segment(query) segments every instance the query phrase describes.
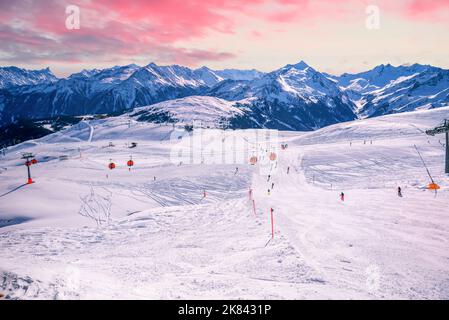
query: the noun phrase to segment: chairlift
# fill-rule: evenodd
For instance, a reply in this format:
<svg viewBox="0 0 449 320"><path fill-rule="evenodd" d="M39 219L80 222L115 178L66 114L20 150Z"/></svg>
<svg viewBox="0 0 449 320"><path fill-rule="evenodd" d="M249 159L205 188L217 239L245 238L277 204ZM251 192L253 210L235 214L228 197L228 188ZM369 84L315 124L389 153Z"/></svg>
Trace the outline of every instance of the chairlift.
<svg viewBox="0 0 449 320"><path fill-rule="evenodd" d="M250 159L250 163L251 165L255 165L256 164L258 160L256 156L252 156Z"/></svg>
<svg viewBox="0 0 449 320"><path fill-rule="evenodd" d="M110 162L108 166L109 169L112 170L116 168L116 166L114 162L113 163L111 159Z"/></svg>
<svg viewBox="0 0 449 320"><path fill-rule="evenodd" d="M131 159L127 161L127 166L130 167L134 166L134 160L133 162L132 157L129 158Z"/></svg>

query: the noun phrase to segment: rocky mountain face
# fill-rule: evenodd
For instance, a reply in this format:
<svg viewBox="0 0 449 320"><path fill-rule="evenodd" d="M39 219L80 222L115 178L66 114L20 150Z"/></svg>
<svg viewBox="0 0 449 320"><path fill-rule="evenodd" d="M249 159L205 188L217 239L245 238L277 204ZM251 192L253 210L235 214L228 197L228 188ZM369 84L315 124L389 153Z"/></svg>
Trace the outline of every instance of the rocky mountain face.
<svg viewBox="0 0 449 320"><path fill-rule="evenodd" d="M337 81L342 90L347 93L353 102L358 106L357 113L359 117L370 117L394 113L441 107L449 104L449 70L447 70L427 65L414 64L409 66L401 66L395 67L389 64L378 66L369 71L356 74L344 74L338 77L330 76L333 80Z"/></svg>
<svg viewBox="0 0 449 320"><path fill-rule="evenodd" d="M163 106L176 114L175 109L183 107L183 103L190 107L193 114L199 108L199 104L203 102L214 109L222 107L225 114L231 109L238 108L242 112L234 112L225 120L228 126L234 128L270 128L286 130L313 130L338 122L393 113L440 107L449 104L449 70L418 64L403 66L380 65L366 72L336 76L319 72L302 61L296 64L291 64L269 73L263 73L256 70L212 70L206 67L194 69L176 65L162 67L152 63L142 67L134 64L103 69L85 70L59 80L47 69L32 71L12 67L0 68L0 126L26 119L36 120L62 116L74 116L90 114L122 114L138 107L150 106L153 111ZM181 99L190 96L211 97L221 99L216 101L196 98L194 103ZM176 103L158 104L163 101L176 101ZM152 115L151 120L163 121Z"/></svg>

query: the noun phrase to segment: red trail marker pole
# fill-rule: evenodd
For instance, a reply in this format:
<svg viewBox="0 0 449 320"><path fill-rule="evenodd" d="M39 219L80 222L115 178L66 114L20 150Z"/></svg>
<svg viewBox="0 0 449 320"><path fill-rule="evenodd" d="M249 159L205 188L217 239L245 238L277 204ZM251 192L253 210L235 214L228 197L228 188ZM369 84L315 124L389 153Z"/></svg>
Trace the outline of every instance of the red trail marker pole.
<svg viewBox="0 0 449 320"><path fill-rule="evenodd" d="M273 214L273 210L274 212L273 208L270 209L271 217L271 223L272 239L274 239L274 225Z"/></svg>
<svg viewBox="0 0 449 320"><path fill-rule="evenodd" d="M34 156L32 153L23 153L22 155L22 159L26 160L25 164L27 167L27 173L28 175L27 184L31 184L34 182L31 177L31 173L30 168L32 164L36 164L38 160L34 159L30 159L35 157Z"/></svg>

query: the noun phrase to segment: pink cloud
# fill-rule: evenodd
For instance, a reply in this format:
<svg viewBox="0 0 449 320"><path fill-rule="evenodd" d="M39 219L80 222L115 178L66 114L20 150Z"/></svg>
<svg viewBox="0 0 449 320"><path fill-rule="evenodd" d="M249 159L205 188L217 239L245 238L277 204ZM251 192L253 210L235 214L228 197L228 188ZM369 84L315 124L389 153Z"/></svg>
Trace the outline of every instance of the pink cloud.
<svg viewBox="0 0 449 320"><path fill-rule="evenodd" d="M447 11L449 8L449 0L412 0L407 3L406 9L406 14L411 18L423 19L427 20L438 19L439 15L442 11Z"/></svg>
<svg viewBox="0 0 449 320"><path fill-rule="evenodd" d="M52 61L76 63L86 61L130 61L137 57L158 62L196 65L211 61L220 61L235 58L241 51L229 52L212 48L207 50L195 48L195 41L207 38L216 33L231 35L238 32L246 17L259 20L265 28L279 32L289 32L289 24L338 23L354 15L363 15L365 5L371 4L371 0L347 0L343 1L325 0L139 0L131 1L127 0L18 0L14 1L0 1L0 39L1 43L0 56L5 56L2 61L12 63L33 62L37 64ZM449 10L449 0L403 0L391 5L391 1L383 0L376 0L375 3L385 10L404 18L412 20L419 19L434 21L441 11ZM78 5L81 10L81 30L66 30L65 25L65 7L70 4ZM262 34L258 29L247 33L251 40L262 41Z"/></svg>
<svg viewBox="0 0 449 320"><path fill-rule="evenodd" d="M262 33L256 30L252 30L250 33L250 37L254 39L258 39L262 38L263 34L262 36Z"/></svg>
<svg viewBox="0 0 449 320"><path fill-rule="evenodd" d="M2 3L0 16L7 24L0 26L0 38L3 42L1 51L6 52L12 62L19 62L23 60L39 62L47 61L52 55L55 61L87 61L93 57L100 60L125 60L130 57L148 55L152 59L192 65L205 61L219 61L235 57L234 53L209 50L200 50L193 48L184 48L176 46L177 41L204 37L210 31L232 33L232 21L224 15L216 12L219 8L232 11L237 5L237 1L211 1L211 5L206 6L200 1L123 1L115 0L81 1L77 4L81 10L81 30L66 30L65 25L65 6L70 3L62 1L44 0L34 2L19 1L9 5ZM252 0L247 3L256 3L260 0ZM14 25L13 21L19 21L22 23Z"/></svg>

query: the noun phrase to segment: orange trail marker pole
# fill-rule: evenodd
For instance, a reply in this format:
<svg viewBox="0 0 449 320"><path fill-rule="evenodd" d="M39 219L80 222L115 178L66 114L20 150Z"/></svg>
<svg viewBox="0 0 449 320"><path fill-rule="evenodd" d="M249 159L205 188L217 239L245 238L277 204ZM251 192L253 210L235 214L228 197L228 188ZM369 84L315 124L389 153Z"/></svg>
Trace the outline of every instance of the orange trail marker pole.
<svg viewBox="0 0 449 320"><path fill-rule="evenodd" d="M274 239L274 226L273 211L274 211L272 207L270 210L271 216L271 223L272 235L272 239Z"/></svg>

